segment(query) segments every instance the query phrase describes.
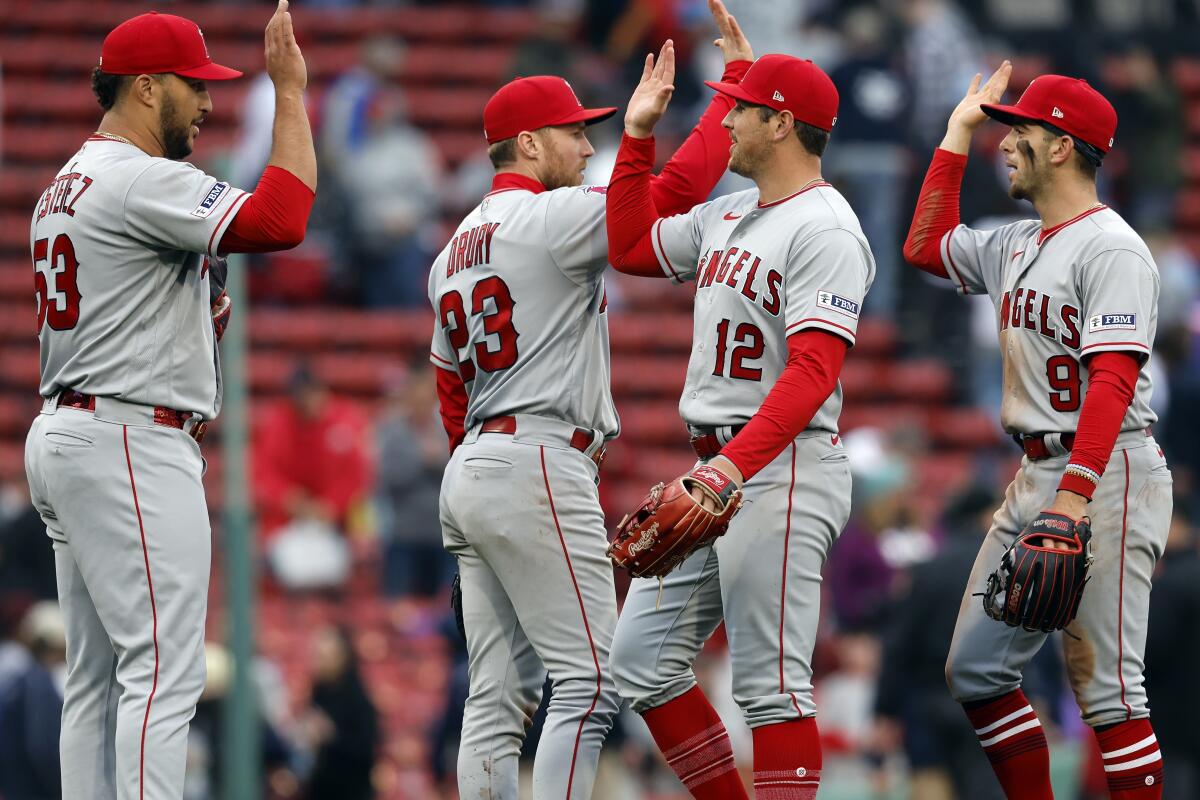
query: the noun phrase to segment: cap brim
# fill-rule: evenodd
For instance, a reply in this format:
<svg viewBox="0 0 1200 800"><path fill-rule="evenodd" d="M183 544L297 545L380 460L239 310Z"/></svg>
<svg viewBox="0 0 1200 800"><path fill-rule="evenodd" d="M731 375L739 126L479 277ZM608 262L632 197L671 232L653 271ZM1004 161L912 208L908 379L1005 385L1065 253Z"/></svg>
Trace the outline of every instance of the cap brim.
<svg viewBox="0 0 1200 800"><path fill-rule="evenodd" d="M550 123L551 126L570 125L582 122L586 125L594 124L606 120L615 114L618 109L615 107L604 107L606 108L586 109L588 108L581 109L556 122Z"/></svg>
<svg viewBox="0 0 1200 800"><path fill-rule="evenodd" d="M1024 122L1042 122L1040 118L1032 116L1015 106L990 104L981 104L980 108L990 117L1001 123L1009 126Z"/></svg>
<svg viewBox="0 0 1200 800"><path fill-rule="evenodd" d="M243 72L214 63L210 63L199 67L185 70L177 70L174 74L184 77L205 80L228 80L242 77Z"/></svg>
<svg viewBox="0 0 1200 800"><path fill-rule="evenodd" d="M765 105L762 101L752 95L739 84L709 81L704 81L705 85L720 93L741 101L757 105Z"/></svg>

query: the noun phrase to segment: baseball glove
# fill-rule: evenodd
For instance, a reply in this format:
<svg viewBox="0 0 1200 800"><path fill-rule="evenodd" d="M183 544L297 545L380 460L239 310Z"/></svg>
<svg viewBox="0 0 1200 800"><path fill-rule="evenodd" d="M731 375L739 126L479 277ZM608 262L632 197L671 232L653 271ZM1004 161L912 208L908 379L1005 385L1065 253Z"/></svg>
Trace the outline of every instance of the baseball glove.
<svg viewBox="0 0 1200 800"><path fill-rule="evenodd" d="M1021 532L1002 557L999 568L989 576L983 601L985 612L992 618L1029 631L1052 632L1066 627L1076 616L1093 560L1090 523L1086 517L1077 521L1065 515L1044 511ZM1044 540L1060 544L1063 548L1048 546Z"/></svg>
<svg viewBox="0 0 1200 800"><path fill-rule="evenodd" d="M704 465L665 485L661 483L654 486L638 508L622 520L608 549L610 559L635 577L663 577L679 565L689 554L706 545L725 533L731 519L741 506L742 494L733 481L715 468ZM706 510L691 494L692 488L698 488L719 506L716 511Z"/></svg>
<svg viewBox="0 0 1200 800"><path fill-rule="evenodd" d="M209 276L210 294L210 304L215 334L218 341L222 338L231 316L231 299L225 289L228 271L228 267L226 258L212 256L207 258L207 268Z"/></svg>

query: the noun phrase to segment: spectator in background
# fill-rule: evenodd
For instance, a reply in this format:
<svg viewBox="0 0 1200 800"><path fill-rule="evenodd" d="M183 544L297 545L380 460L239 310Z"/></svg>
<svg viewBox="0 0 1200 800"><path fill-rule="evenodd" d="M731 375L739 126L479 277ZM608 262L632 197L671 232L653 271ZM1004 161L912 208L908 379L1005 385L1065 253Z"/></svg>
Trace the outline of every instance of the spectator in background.
<svg viewBox="0 0 1200 800"><path fill-rule="evenodd" d="M349 213L346 223L349 236L344 245L359 305L370 308L413 307L426 303L427 273L441 235L435 226L441 205L442 168L438 149L424 133L407 122L403 99L396 93L377 93L366 105L362 140L342 155L339 174Z"/></svg>
<svg viewBox="0 0 1200 800"><path fill-rule="evenodd" d="M365 145L369 134L371 109L379 95L388 91L403 62L404 46L389 35L378 35L365 40L362 45L359 62L333 81L326 91L321 111L321 123L317 149L324 165L337 174L348 156ZM322 172L322 184L330 173Z"/></svg>
<svg viewBox="0 0 1200 800"><path fill-rule="evenodd" d="M1156 735L1170 776L1164 783L1163 800L1194 800L1200 796L1200 739L1194 730L1200 715L1200 624L1200 557L1193 515L1187 512L1185 504L1178 502L1151 596L1145 660L1146 687L1154 710Z"/></svg>
<svg viewBox="0 0 1200 800"><path fill-rule="evenodd" d="M45 600L32 605L22 622L19 637L31 656L24 670L12 677L0 698L0 796L8 800L58 800L61 796L61 779L59 753L59 739L66 666L65 627L56 601Z"/></svg>
<svg viewBox="0 0 1200 800"><path fill-rule="evenodd" d="M439 511L439 497L442 474L448 459L445 435L439 418L433 368L423 360L413 364L406 372L394 376L385 387L386 405L377 426L378 475L376 484L379 532L383 547L383 589L390 598L432 597L450 584L456 562L443 548Z"/></svg>
<svg viewBox="0 0 1200 800"><path fill-rule="evenodd" d="M340 585L350 565L346 535L354 530L370 491L372 470L365 414L348 401L333 396L306 362L296 366L288 382L288 397L264 409L258 421L252 446L254 496L261 532L268 545L272 567L282 583L293 589Z"/></svg>
<svg viewBox="0 0 1200 800"><path fill-rule="evenodd" d="M963 593L998 498L988 489L973 486L952 500L945 511L943 528L946 536L940 553L912 569L908 588L894 597L891 606L894 612L885 628L884 652L875 706L875 746L885 753L902 747L911 768L912 797L927 800L982 800L1001 799L1005 796L986 758L976 743L971 725L946 689L945 664Z"/></svg>
<svg viewBox="0 0 1200 800"><path fill-rule="evenodd" d="M907 114L910 103L906 83L888 48L888 21L880 10L861 5L847 14L842 25L847 57L829 74L840 92L837 132L839 146L828 155L826 176L839 187L853 207L860 210L860 220L876 260L876 276L863 312L890 319L895 311L900 245L901 205L910 168L906 139Z"/></svg>
<svg viewBox="0 0 1200 800"><path fill-rule="evenodd" d="M902 0L901 9L908 28L904 46L907 73L913 96L910 118L912 143L921 152L934 148L943 136L945 120L961 99L962 88L981 67L983 61L976 31L961 10L949 0Z"/></svg>
<svg viewBox="0 0 1200 800"><path fill-rule="evenodd" d="M46 533L46 526L29 498L28 487L22 477L3 487L5 511L0 519L0 588L7 594L20 593L32 600L57 600L57 585L53 547Z"/></svg>
<svg viewBox="0 0 1200 800"><path fill-rule="evenodd" d="M328 626L316 632L313 642L313 685L309 709L303 723L309 743L315 752L315 762L307 783L307 800L368 800L375 796L372 780L372 772L381 739L377 711L366 690L349 633L344 629Z"/></svg>
<svg viewBox="0 0 1200 800"><path fill-rule="evenodd" d="M1143 45L1135 45L1111 58L1105 75L1112 91L1108 94L1121 122L1117 137L1122 150L1131 158L1122 175L1128 200L1129 222L1136 229L1161 229L1169 226L1174 218L1175 196L1182 182L1181 157L1184 135L1184 123L1181 99L1172 82L1160 67L1155 54Z"/></svg>

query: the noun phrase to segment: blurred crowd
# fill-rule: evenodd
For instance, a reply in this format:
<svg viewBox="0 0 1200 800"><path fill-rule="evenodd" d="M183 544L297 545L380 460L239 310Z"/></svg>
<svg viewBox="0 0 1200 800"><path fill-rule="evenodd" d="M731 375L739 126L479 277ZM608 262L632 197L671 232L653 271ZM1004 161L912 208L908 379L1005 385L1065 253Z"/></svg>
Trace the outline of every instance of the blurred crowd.
<svg viewBox="0 0 1200 800"><path fill-rule="evenodd" d="M859 213L879 270L864 312L894 325L900 357L936 357L954 372L957 404L997 411L1000 360L989 302L964 303L901 261L900 246L928 159L972 74L1014 56L1018 88L1039 72L1084 76L1112 100L1120 117L1117 147L1102 169L1101 197L1133 223L1155 254L1163 284L1156 351L1155 428L1175 475L1175 519L1152 597L1146 673L1155 726L1166 761L1168 799L1200 797L1200 743L1190 731L1200 711L1200 543L1200 420L1192 410L1200 403L1200 266L1174 226L1185 136L1185 103L1170 77L1171 58L1194 46L1200 4L1183 0L1136 3L1101 0L893 0L857 3L828 0L726 0L759 54L780 51L810 57L830 73L842 96L839 117L823 169ZM325 385L309 362L295 363L282 396L256 412L251 450L253 494L264 595L339 603L364 574L387 608L386 626L398 643L441 655L437 711L422 740L390 742L378 699L387 687L363 666L363 638L342 624L306 630L308 689L298 701L268 655L256 665L266 796L353 799L377 796L381 752L413 775L388 778L394 797L453 797L455 748L466 691L466 655L446 603L455 565L441 547L437 491L448 454L437 411L432 369L418 351L409 362L381 366L381 404L372 416ZM919 467L931 448L919 431L860 428L845 435L855 473L854 515L827 564L821 633L813 663L826 764L822 798L986 799L1003 797L965 717L946 691L942 668L967 576L1017 453L983 452L959 478L948 502L931 515L917 493ZM321 252L325 303L376 309L423 309L428 267L453 223L486 192L492 178L481 135L477 157L447 169L432 134L411 123L400 75L405 42L377 36L362 42L360 61L317 94L312 104L321 166L321 189L305 249ZM62 622L55 606L54 555L22 485L0 492L0 799L58 798L56 745L64 663ZM569 79L585 104L624 106L644 52L673 37L680 62L671 116L659 129L660 140L682 140L708 96L700 80L721 72L703 0L494 0L484 5L532 7L538 29L517 48L506 75L557 74ZM1026 677L1025 690L1048 728L1060 798L1106 798L1101 762L1067 692L1059 647L1046 646ZM682 796L638 717L625 710L608 742L595 797ZM233 667L216 642L209 645L209 684L192 726L187 798L219 798L221 705ZM983 228L1032 213L1005 193L997 129L977 138L962 203L963 221ZM237 185L253 186L270 150L271 83L259 75L246 99L229 177ZM696 666L748 766L749 736L729 695L729 666L719 634ZM596 149L587 180L606 184L622 126L614 122L587 131ZM403 6L404 0L306 0L307 7ZM287 305L292 295L260 286L261 301ZM721 194L744 186L731 175L715 190ZM539 726L536 718L525 749L532 754ZM270 271L271 259L257 259L250 270Z"/></svg>

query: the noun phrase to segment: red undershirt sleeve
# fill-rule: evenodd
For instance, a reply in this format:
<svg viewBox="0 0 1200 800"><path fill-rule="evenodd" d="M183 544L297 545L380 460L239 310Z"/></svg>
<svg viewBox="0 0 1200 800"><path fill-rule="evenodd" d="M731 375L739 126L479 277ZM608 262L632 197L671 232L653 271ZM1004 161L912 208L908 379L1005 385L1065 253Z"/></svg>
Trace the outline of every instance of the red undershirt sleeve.
<svg viewBox="0 0 1200 800"><path fill-rule="evenodd" d="M609 263L620 272L647 277L666 277L658 262L651 243L651 230L659 215L651 195L650 170L654 162L655 144L653 137L639 140L623 134L608 190L606 220L609 250Z"/></svg>
<svg viewBox="0 0 1200 800"><path fill-rule="evenodd" d="M941 239L960 223L959 201L961 185L968 157L939 148L935 152L922 185L914 214L903 249L903 255L910 264L939 277L950 278L939 253Z"/></svg>
<svg viewBox="0 0 1200 800"><path fill-rule="evenodd" d="M657 176L650 178L650 188L653 204L659 215L664 217L682 213L705 201L728 167L730 139L721 123L735 102L727 95L716 93L696 125ZM726 65L721 81L738 84L752 63L748 61L734 61ZM653 163L653 149L651 155L651 168Z"/></svg>
<svg viewBox="0 0 1200 800"><path fill-rule="evenodd" d="M816 329L805 329L788 338L789 355L787 365L757 411L743 428L720 452L741 471L744 480L748 480L781 453L788 443L803 431L821 406L835 389L849 343L837 335Z"/></svg>
<svg viewBox="0 0 1200 800"><path fill-rule="evenodd" d="M315 196L314 192L291 172L276 166L267 166L255 190L243 203L222 237L216 252L223 254L243 252L268 252L289 249L303 242L309 217Z"/></svg>
<svg viewBox="0 0 1200 800"><path fill-rule="evenodd" d="M1096 354L1087 361L1089 375L1088 384L1070 457L1058 489L1073 492L1090 499L1107 465L1126 413L1133 399L1141 364L1135 354L1121 351L1110 351Z"/></svg>
<svg viewBox="0 0 1200 800"><path fill-rule="evenodd" d="M464 424L468 402L468 397L466 388L457 372L436 367L436 386L441 418L449 440L449 450L451 454L462 443L465 433Z"/></svg>

